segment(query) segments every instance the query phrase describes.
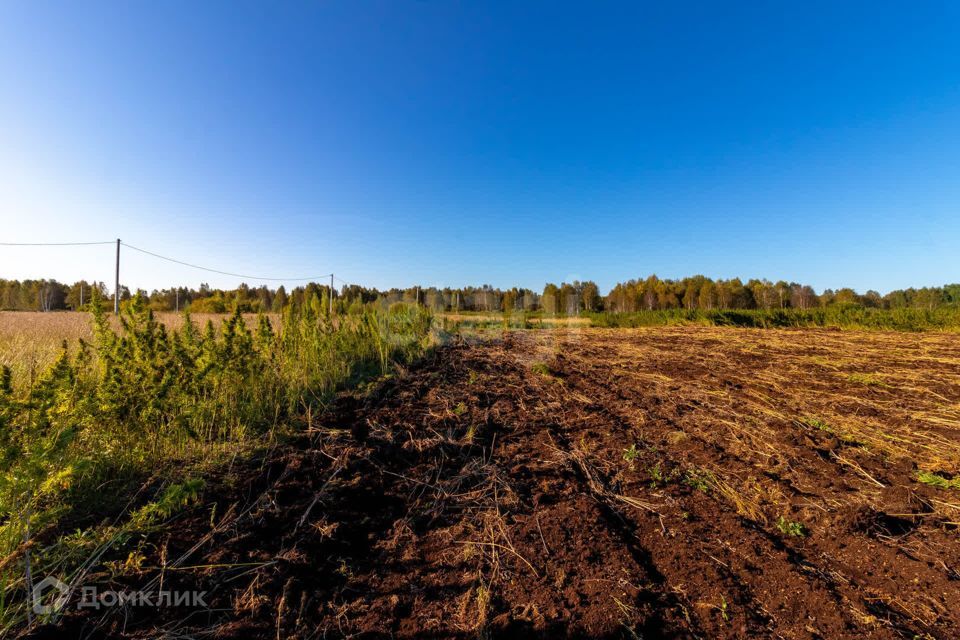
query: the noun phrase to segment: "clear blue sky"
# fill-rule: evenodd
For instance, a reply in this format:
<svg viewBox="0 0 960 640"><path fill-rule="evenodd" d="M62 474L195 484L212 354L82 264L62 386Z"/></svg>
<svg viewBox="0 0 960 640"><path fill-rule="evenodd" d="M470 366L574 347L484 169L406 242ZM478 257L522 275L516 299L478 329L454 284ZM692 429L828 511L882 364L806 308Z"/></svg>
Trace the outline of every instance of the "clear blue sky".
<svg viewBox="0 0 960 640"><path fill-rule="evenodd" d="M134 245L225 270L281 277L327 273L372 286L493 284L541 287L547 281L593 279L605 290L617 281L649 274L761 277L884 291L960 280L960 4L946 2L582 3L535 2L54 2L0 2L0 241L124 239ZM0 277L112 278L112 248L0 249ZM235 286L234 278L209 276L127 252L123 283L148 289L173 283Z"/></svg>

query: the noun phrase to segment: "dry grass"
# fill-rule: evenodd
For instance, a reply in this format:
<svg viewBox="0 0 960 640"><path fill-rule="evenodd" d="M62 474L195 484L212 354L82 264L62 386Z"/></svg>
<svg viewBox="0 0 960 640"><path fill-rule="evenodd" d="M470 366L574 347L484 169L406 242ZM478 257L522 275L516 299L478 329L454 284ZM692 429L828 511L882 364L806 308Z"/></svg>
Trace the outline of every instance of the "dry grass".
<svg viewBox="0 0 960 640"><path fill-rule="evenodd" d="M660 327L636 329L587 329L569 333L561 331L539 336L536 357L547 362L561 352L567 370L594 371L631 397L613 400L618 416L642 433L682 433L696 448L724 452L728 462L714 473L712 492L732 504L738 513L760 522L775 519L779 509L789 506L771 475L782 478L801 490L812 482L828 484L827 478L812 478L809 458L798 456L807 447L821 447L834 469L842 467L853 475L857 491L839 488L821 493L812 508L831 511L844 505L876 504L888 482L876 471L892 465L914 466L920 472L943 472L949 477L960 475L960 340L950 334L916 334L885 332L840 332L820 330L761 330L708 327ZM945 494L939 513L956 521L955 496ZM673 424L660 426L657 414L675 415ZM567 403L583 390L563 389ZM687 463L696 466L708 462L691 456ZM916 473L911 473L909 485L916 486ZM604 401L589 392L590 402Z"/></svg>
<svg viewBox="0 0 960 640"><path fill-rule="evenodd" d="M32 312L0 311L0 366L10 366L16 386L27 384L59 355L62 342L66 340L71 349L76 346L81 338L89 342L93 339L92 317L89 313L73 312ZM156 317L170 329L180 328L183 323L182 313L157 313ZM211 320L217 327L228 314L204 314L192 314L193 321L201 327ZM255 326L256 314L246 314L245 318L249 326ZM279 317L274 314L270 318L276 327L279 323ZM114 326L119 328L119 321L113 318Z"/></svg>
<svg viewBox="0 0 960 640"><path fill-rule="evenodd" d="M66 312L60 313L20 312L2 311L0 315L0 366L8 366L13 374L15 384L20 385L28 383L57 356L64 340L74 346L79 338L90 340L93 336L90 314Z"/></svg>

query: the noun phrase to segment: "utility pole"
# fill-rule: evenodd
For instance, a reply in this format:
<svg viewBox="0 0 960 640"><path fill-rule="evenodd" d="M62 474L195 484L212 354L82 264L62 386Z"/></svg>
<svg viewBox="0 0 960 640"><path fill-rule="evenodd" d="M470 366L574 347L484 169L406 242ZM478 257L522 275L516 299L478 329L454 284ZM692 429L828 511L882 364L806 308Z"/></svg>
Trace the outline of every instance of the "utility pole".
<svg viewBox="0 0 960 640"><path fill-rule="evenodd" d="M120 251L121 240L118 238L116 242L116 257L115 280L114 312L117 316L119 313L119 299L120 293L119 289L120 283L119 285Z"/></svg>
<svg viewBox="0 0 960 640"><path fill-rule="evenodd" d="M175 295L176 305L176 312L179 312L179 287L177 287L175 291L176 291Z"/></svg>
<svg viewBox="0 0 960 640"><path fill-rule="evenodd" d="M82 281L80 284L80 308L82 308L83 304L83 297L84 289Z"/></svg>
<svg viewBox="0 0 960 640"><path fill-rule="evenodd" d="M334 281L334 276L331 272L330 279L329 306L329 314L332 319L333 313L333 303Z"/></svg>
<svg viewBox="0 0 960 640"><path fill-rule="evenodd" d="M419 284L416 288L416 298L415 302L418 307L420 303L419 297L420 299L420 288Z"/></svg>

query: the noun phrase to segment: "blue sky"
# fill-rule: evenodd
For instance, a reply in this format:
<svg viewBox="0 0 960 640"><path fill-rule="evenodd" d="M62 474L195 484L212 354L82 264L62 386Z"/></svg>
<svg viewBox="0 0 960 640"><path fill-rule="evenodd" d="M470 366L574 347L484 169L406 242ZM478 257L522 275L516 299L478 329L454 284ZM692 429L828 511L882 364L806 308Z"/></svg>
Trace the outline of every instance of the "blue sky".
<svg viewBox="0 0 960 640"><path fill-rule="evenodd" d="M0 3L0 242L122 239L136 246L228 271L283 277L334 272L346 280L376 286L491 284L540 288L547 281L593 279L605 290L619 280L643 276L767 277L863 291L960 282L960 8L952 3L765 2L761 3L353 2L9 2ZM0 277L112 278L112 247L0 249ZM148 289L173 284L236 286L237 279L201 273L128 252L123 255L123 283Z"/></svg>

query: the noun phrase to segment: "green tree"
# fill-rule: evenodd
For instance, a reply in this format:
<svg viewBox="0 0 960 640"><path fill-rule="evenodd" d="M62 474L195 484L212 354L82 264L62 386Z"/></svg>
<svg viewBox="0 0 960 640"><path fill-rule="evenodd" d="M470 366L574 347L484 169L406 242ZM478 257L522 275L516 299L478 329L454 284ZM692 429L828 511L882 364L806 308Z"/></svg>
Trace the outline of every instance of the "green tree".
<svg viewBox="0 0 960 640"><path fill-rule="evenodd" d="M701 286L698 298L699 308L707 310L713 310L717 305L717 300L716 285L710 280L705 280Z"/></svg>
<svg viewBox="0 0 960 640"><path fill-rule="evenodd" d="M587 281L582 284L581 293L581 300L583 308L587 311L595 311L599 310L602 304L602 298L600 297L598 285L591 281Z"/></svg>
<svg viewBox="0 0 960 640"><path fill-rule="evenodd" d="M560 290L554 283L549 283L545 285L541 298L541 306L544 311L549 314L556 314L559 312L560 296Z"/></svg>
<svg viewBox="0 0 960 640"><path fill-rule="evenodd" d="M854 305L859 303L859 295L851 288L843 288L835 291L833 298L833 304L844 305Z"/></svg>
<svg viewBox="0 0 960 640"><path fill-rule="evenodd" d="M272 310L277 313L281 312L288 302L288 297L284 286L282 285L277 289L272 302Z"/></svg>

